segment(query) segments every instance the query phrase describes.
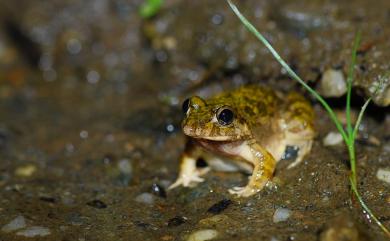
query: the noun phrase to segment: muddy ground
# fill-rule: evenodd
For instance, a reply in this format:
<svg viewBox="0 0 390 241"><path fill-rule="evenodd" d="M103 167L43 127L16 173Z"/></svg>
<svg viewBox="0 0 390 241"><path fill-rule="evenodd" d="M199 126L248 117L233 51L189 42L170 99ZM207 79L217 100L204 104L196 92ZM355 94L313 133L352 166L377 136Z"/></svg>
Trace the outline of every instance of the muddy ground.
<svg viewBox="0 0 390 241"><path fill-rule="evenodd" d="M206 230L216 236L212 240L263 240L267 241L318 240L324 241L359 240L383 241L388 240L381 230L363 213L356 200L351 197L348 179L349 169L347 152L343 145L324 146L322 140L334 127L321 106L295 83L289 79L267 52L240 24L224 1L167 1L159 13L151 19L142 19L137 12L142 1L103 0L38 2L24 0L11 2L2 0L0 7L0 240L192 240L197 231ZM390 167L390 127L388 73L390 6L388 1L304 1L280 1L246 1L239 4L240 9L259 27L287 60L313 87L317 87L324 72L330 69L346 74L350 58L350 50L357 29L362 29L362 46L359 53L352 111L357 112L367 96L372 94L372 86L382 78L386 84L363 120L357 145L359 188L364 199L385 225L390 228L390 184L378 179L376 173ZM226 191L229 187L245 184L247 177L240 173L231 174L212 172L206 176L206 181L194 188L165 189L176 179L179 157L184 147L185 139L180 129L181 103L185 97L195 94L205 96L248 83L266 84L281 91L299 90L312 102L316 112L316 127L318 132L312 151L298 167L286 170L289 160L280 161L275 174L274 185L249 198L237 198ZM343 97L328 99L334 108L342 112L344 104ZM288 216L277 223L274 216L282 211Z"/></svg>

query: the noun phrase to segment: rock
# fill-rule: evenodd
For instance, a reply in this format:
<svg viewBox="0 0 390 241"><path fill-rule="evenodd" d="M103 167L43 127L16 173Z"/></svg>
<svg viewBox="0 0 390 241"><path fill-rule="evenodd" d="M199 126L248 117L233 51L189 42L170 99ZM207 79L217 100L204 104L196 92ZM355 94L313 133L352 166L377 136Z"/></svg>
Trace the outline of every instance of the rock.
<svg viewBox="0 0 390 241"><path fill-rule="evenodd" d="M51 233L49 229L45 227L37 226L33 226L17 232L16 235L28 237L32 237L41 236L41 237L49 235Z"/></svg>
<svg viewBox="0 0 390 241"><path fill-rule="evenodd" d="M151 188L152 189L152 193L156 195L157 196L164 198L168 197L167 196L166 192L164 188L158 184L154 183Z"/></svg>
<svg viewBox="0 0 390 241"><path fill-rule="evenodd" d="M273 216L273 222L276 223L286 221L290 216L292 212L292 211L286 208L277 208Z"/></svg>
<svg viewBox="0 0 390 241"><path fill-rule="evenodd" d="M390 169L380 168L377 171L376 176L378 179L387 183L390 184Z"/></svg>
<svg viewBox="0 0 390 241"><path fill-rule="evenodd" d="M218 214L220 213L227 208L232 202L232 201L228 199L224 199L220 201L211 206L207 211L208 212L214 214Z"/></svg>
<svg viewBox="0 0 390 241"><path fill-rule="evenodd" d="M15 175L21 177L28 177L32 175L36 172L37 169L35 165L31 164L28 164L21 166L16 169L15 171Z"/></svg>
<svg viewBox="0 0 390 241"><path fill-rule="evenodd" d="M203 230L199 230L194 232L188 237L187 241L201 241L210 240L218 236L218 232L216 230L210 229L205 229Z"/></svg>
<svg viewBox="0 0 390 241"><path fill-rule="evenodd" d="M341 144L343 141L342 135L338 132L330 132L324 137L323 141L323 145L326 146L333 146Z"/></svg>
<svg viewBox="0 0 390 241"><path fill-rule="evenodd" d="M121 159L120 161L119 159L118 165L117 163L119 171L124 174L130 175L132 174L132 170L133 170L132 166L129 160L127 159Z"/></svg>
<svg viewBox="0 0 390 241"><path fill-rule="evenodd" d="M319 90L323 96L328 97L339 97L343 95L347 92L347 86L342 70L328 69L323 74L321 79L320 84Z"/></svg>
<svg viewBox="0 0 390 241"><path fill-rule="evenodd" d="M153 195L149 193L143 193L139 195L135 198L135 201L146 204L151 205L153 205L155 200L155 199L154 195Z"/></svg>
<svg viewBox="0 0 390 241"><path fill-rule="evenodd" d="M26 225L25 218L22 216L20 215L18 216L10 222L2 227L1 230L2 231L7 233L10 232L20 229L24 228Z"/></svg>
<svg viewBox="0 0 390 241"><path fill-rule="evenodd" d="M187 220L187 218L182 216L177 216L169 220L167 224L169 228L170 227L175 227L185 223Z"/></svg>

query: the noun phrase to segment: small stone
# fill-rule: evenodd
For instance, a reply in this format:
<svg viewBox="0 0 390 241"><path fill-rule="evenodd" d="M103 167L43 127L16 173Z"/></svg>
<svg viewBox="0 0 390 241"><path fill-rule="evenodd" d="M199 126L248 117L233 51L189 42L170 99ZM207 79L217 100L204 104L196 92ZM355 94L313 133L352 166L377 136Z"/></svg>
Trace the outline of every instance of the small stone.
<svg viewBox="0 0 390 241"><path fill-rule="evenodd" d="M153 205L154 203L155 198L152 194L148 193L143 193L139 195L135 198L135 201L142 203L144 203L149 205Z"/></svg>
<svg viewBox="0 0 390 241"><path fill-rule="evenodd" d="M341 144L343 140L342 135L338 132L329 132L325 137L323 140L323 145L326 146L333 146Z"/></svg>
<svg viewBox="0 0 390 241"><path fill-rule="evenodd" d="M161 186L155 183L153 184L152 185L152 193L160 197L164 198L168 197L167 196L165 189Z"/></svg>
<svg viewBox="0 0 390 241"><path fill-rule="evenodd" d="M187 218L182 216L177 216L169 220L167 225L169 226L167 227L175 227L185 223L187 220Z"/></svg>
<svg viewBox="0 0 390 241"><path fill-rule="evenodd" d="M7 233L10 232L20 229L24 228L26 225L25 218L22 216L20 215L18 216L10 222L2 227L1 230L2 231Z"/></svg>
<svg viewBox="0 0 390 241"><path fill-rule="evenodd" d="M320 91L324 97L339 97L345 94L347 90L347 86L342 70L328 69L323 73L322 78L320 82Z"/></svg>
<svg viewBox="0 0 390 241"><path fill-rule="evenodd" d="M286 208L277 208L273 216L273 222L276 223L286 221L290 216L292 212L292 211Z"/></svg>
<svg viewBox="0 0 390 241"><path fill-rule="evenodd" d="M387 183L390 184L390 169L380 168L379 168L377 172L376 176L378 179Z"/></svg>
<svg viewBox="0 0 390 241"><path fill-rule="evenodd" d="M214 214L218 214L220 213L227 208L232 202L232 201L228 199L224 199L220 201L211 206L207 211L208 212Z"/></svg>
<svg viewBox="0 0 390 241"><path fill-rule="evenodd" d="M42 236L40 237L46 236L50 234L50 230L48 228L39 226L34 226L27 228L23 230L17 232L16 235L28 237Z"/></svg>
<svg viewBox="0 0 390 241"><path fill-rule="evenodd" d="M129 160L127 159L121 159L120 161L119 159L118 165L117 163L119 171L124 174L130 175L131 174L133 169L131 164Z"/></svg>
<svg viewBox="0 0 390 241"><path fill-rule="evenodd" d="M188 237L187 241L203 241L210 240L218 236L218 232L216 230L210 229L205 229L203 230L199 230L194 232Z"/></svg>
<svg viewBox="0 0 390 241"><path fill-rule="evenodd" d="M16 169L15 171L15 175L21 177L28 177L32 175L36 172L37 169L35 165L30 164L26 164L26 165L21 166Z"/></svg>
<svg viewBox="0 0 390 241"><path fill-rule="evenodd" d="M91 201L86 203L87 205L98 209L102 209L107 208L107 205L103 202L99 200L93 200Z"/></svg>

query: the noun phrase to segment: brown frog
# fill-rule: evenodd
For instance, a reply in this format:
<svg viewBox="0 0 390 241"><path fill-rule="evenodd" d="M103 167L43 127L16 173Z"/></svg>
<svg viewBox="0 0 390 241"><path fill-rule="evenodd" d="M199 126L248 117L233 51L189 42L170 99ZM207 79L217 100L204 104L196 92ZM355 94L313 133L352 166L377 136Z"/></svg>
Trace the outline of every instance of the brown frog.
<svg viewBox="0 0 390 241"><path fill-rule="evenodd" d="M170 189L180 186L192 186L205 180L200 177L211 169L230 172L237 171L244 171L251 174L248 184L243 187L234 187L228 191L239 196L247 197L259 192L272 177L275 169L276 163L282 158L287 146L298 147L297 159L287 167L292 168L301 162L304 156L310 151L315 133L313 127L314 113L312 107L302 96L295 92L284 95L269 88L255 85L248 85L229 92L225 92L207 100L194 96L183 102L183 110L186 115L182 123L182 129L189 139L184 152L181 158L179 175L176 181L171 185ZM196 163L200 157L208 163L208 168L197 168Z"/></svg>

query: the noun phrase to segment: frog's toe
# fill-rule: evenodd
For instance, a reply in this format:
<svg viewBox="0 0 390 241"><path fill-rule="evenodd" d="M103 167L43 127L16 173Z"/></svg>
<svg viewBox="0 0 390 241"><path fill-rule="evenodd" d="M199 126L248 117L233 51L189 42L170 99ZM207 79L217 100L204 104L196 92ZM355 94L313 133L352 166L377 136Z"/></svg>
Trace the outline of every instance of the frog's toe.
<svg viewBox="0 0 390 241"><path fill-rule="evenodd" d="M252 195L256 193L257 191L254 189L247 186L243 187L234 187L228 190L230 194L234 194L239 196L240 197L247 197Z"/></svg>
<svg viewBox="0 0 390 241"><path fill-rule="evenodd" d="M191 187L196 185L196 184L204 181L204 179L196 175L192 175L190 176L186 175L182 175L182 176L178 178L175 182L168 187L168 189L172 189L177 187L181 185L185 187Z"/></svg>

